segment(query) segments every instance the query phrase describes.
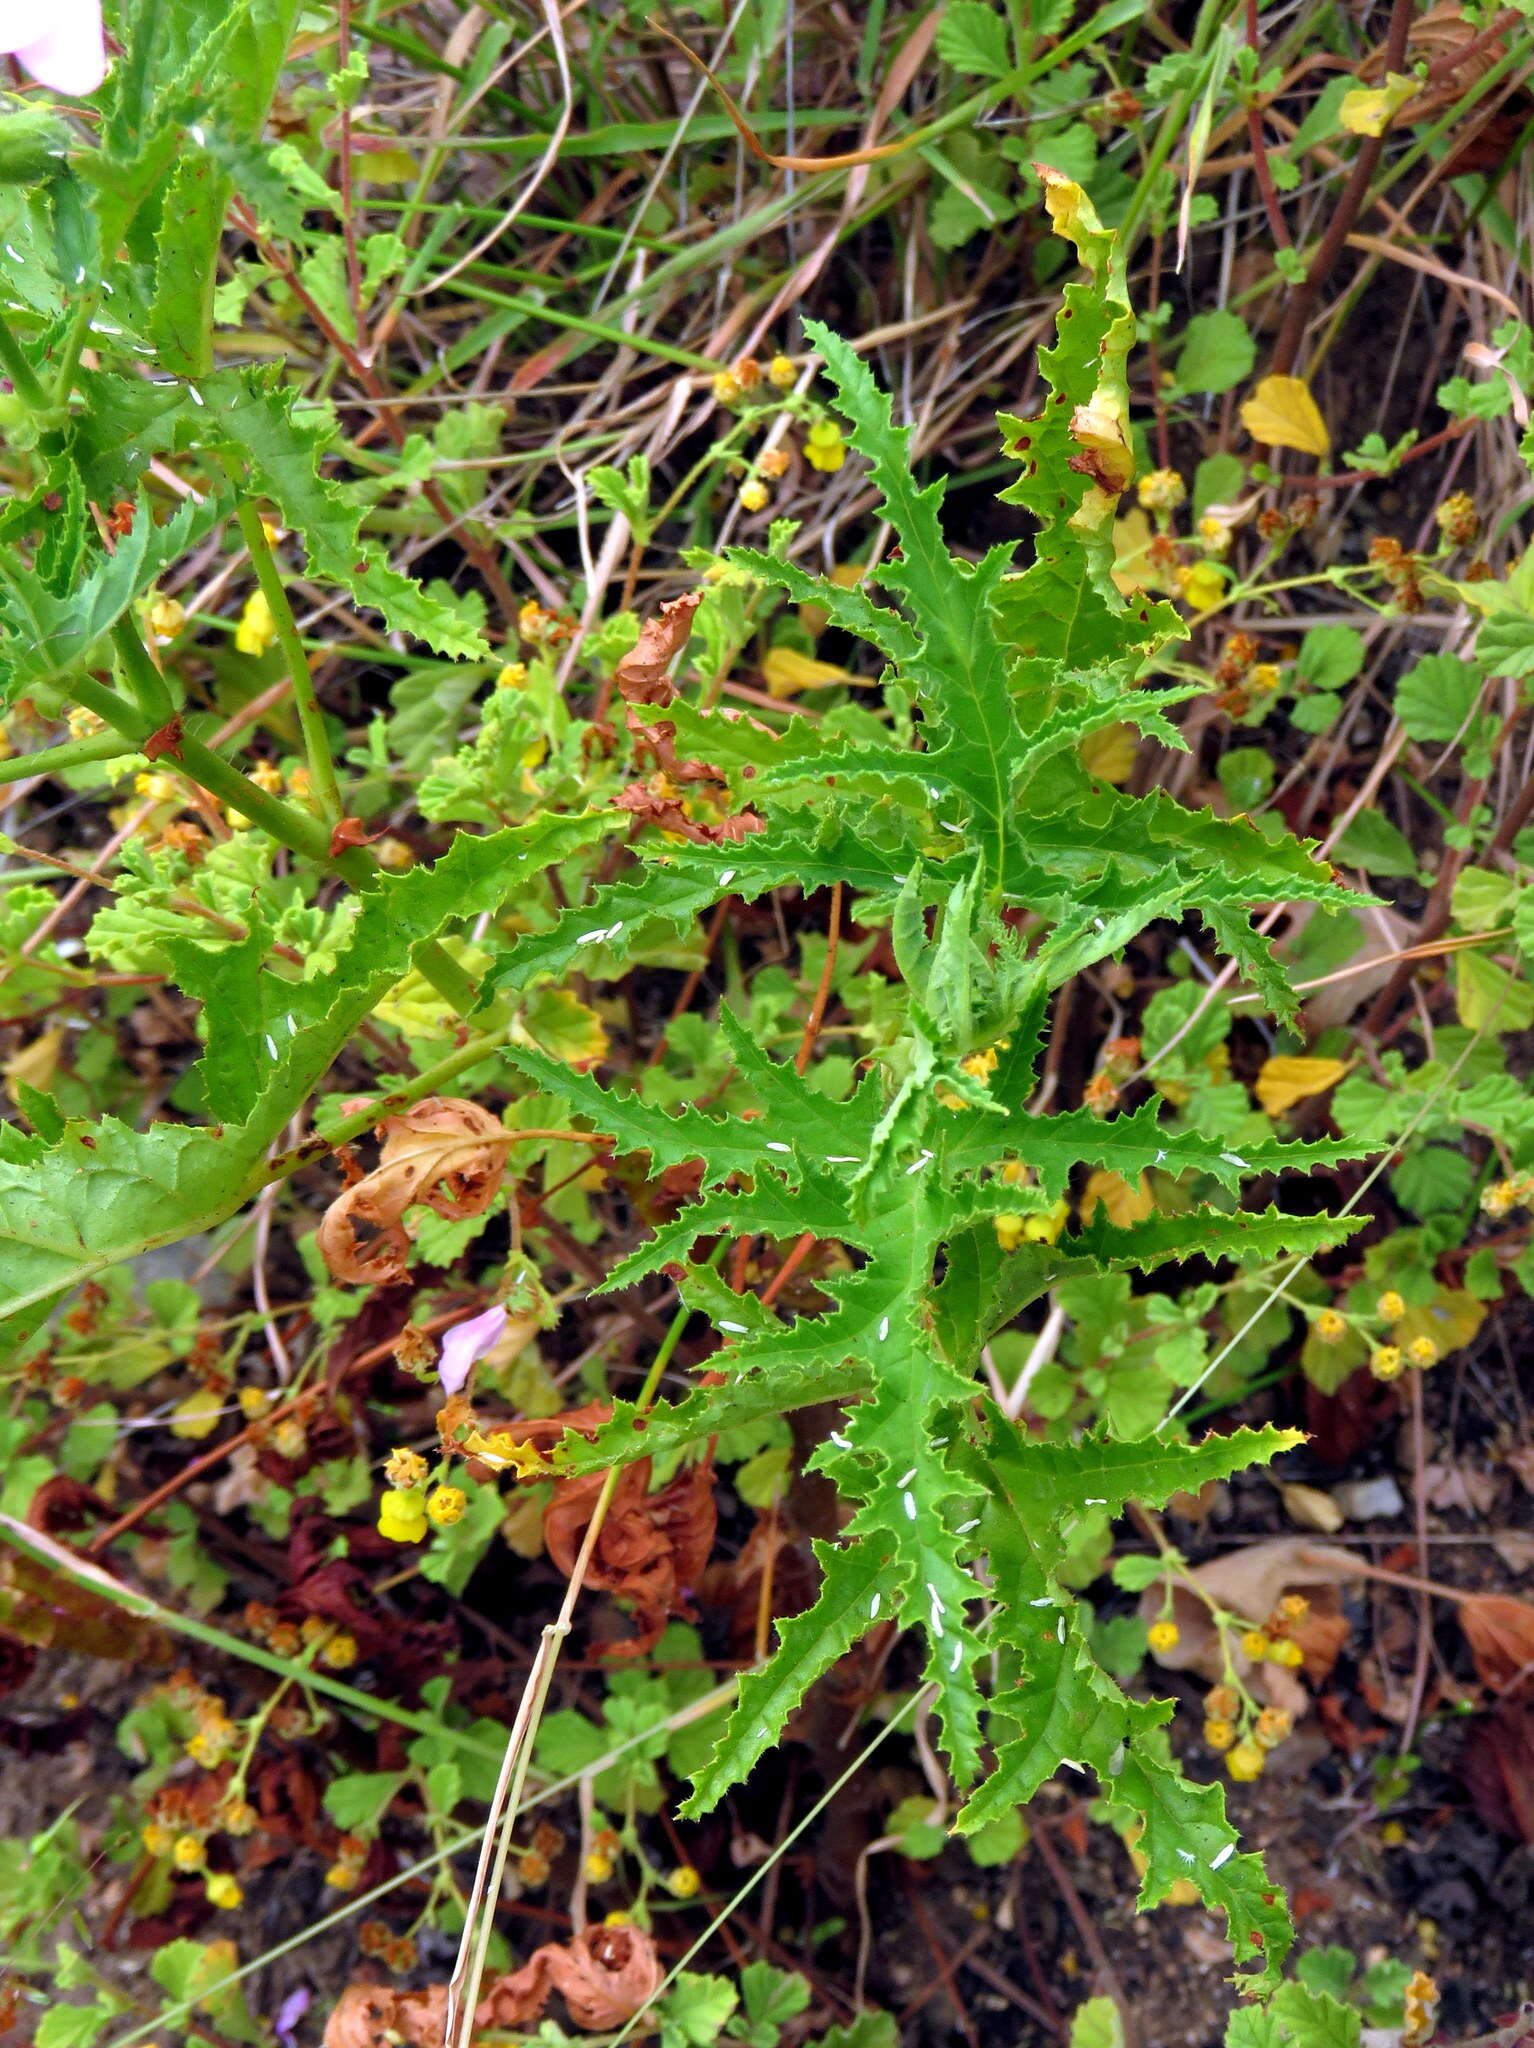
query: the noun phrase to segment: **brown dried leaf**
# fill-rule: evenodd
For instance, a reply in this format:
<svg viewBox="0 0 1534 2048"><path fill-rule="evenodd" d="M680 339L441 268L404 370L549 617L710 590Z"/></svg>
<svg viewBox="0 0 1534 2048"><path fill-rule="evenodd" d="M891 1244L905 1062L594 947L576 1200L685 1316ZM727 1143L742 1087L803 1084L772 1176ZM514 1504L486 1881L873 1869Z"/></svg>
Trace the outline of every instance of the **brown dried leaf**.
<svg viewBox="0 0 1534 2048"><path fill-rule="evenodd" d="M1458 1603L1459 1620L1470 1646L1479 1678L1492 1690L1502 1694L1534 1675L1534 1605L1509 1596L1479 1594L1464 1596Z"/></svg>
<svg viewBox="0 0 1534 2048"><path fill-rule="evenodd" d="M1490 1473L1468 1464L1433 1463L1426 1466L1422 1474L1422 1491L1425 1504L1440 1511L1457 1510L1473 1516L1485 1515L1494 1506L1497 1491L1495 1479Z"/></svg>
<svg viewBox="0 0 1534 2048"><path fill-rule="evenodd" d="M1534 1844L1534 1702L1505 1701L1492 1713L1479 1718L1468 1737L1461 1760L1460 1771L1480 1819L1496 1832Z"/></svg>
<svg viewBox="0 0 1534 2048"><path fill-rule="evenodd" d="M1338 1587L1359 1575L1357 1561L1343 1549L1319 1544L1311 1537L1280 1538L1238 1550L1196 1568L1189 1576L1223 1608L1259 1626L1286 1593L1299 1593L1309 1600L1311 1612L1293 1633L1305 1654L1305 1674L1317 1684L1329 1673L1348 1631ZM1224 1660L1218 1633L1203 1599L1185 1583L1174 1580L1171 1600L1180 1638L1172 1650L1157 1653L1157 1661L1166 1668L1190 1670L1213 1685L1224 1677ZM1239 1669L1275 1704L1283 1705L1298 1718L1308 1707L1308 1697L1292 1672L1267 1663L1252 1668L1235 1642L1231 1646ZM1165 1597L1159 1580L1141 1595L1140 1612L1147 1625L1159 1618Z"/></svg>
<svg viewBox="0 0 1534 2048"><path fill-rule="evenodd" d="M619 662L614 675L617 689L626 702L638 704L668 704L676 693L669 676L669 667L690 636L694 615L705 593L695 590L664 603L642 627L636 644Z"/></svg>
<svg viewBox="0 0 1534 2048"><path fill-rule="evenodd" d="M690 1596L702 1577L713 1543L717 1519L711 1464L687 1466L655 1494L648 1493L652 1461L643 1459L623 1468L586 1574L589 1586L619 1594L634 1601L637 1636L609 1648L612 1655L640 1655L653 1646L670 1618L688 1614ZM604 1482L603 1474L593 1473L558 1482L544 1517L544 1539L550 1558L567 1576L572 1572Z"/></svg>
<svg viewBox="0 0 1534 2048"><path fill-rule="evenodd" d="M402 1220L407 1207L423 1203L445 1218L456 1219L482 1214L500 1190L512 1136L492 1113L465 1099L429 1097L377 1125L383 1145L378 1166L332 1200L318 1231L319 1247L333 1278L355 1284L387 1284L405 1277L409 1241Z"/></svg>
<svg viewBox="0 0 1534 2048"><path fill-rule="evenodd" d="M699 844L723 845L739 843L748 835L765 829L765 820L749 808L707 824L690 818L682 806L680 791L674 786L671 772L663 770L645 780L630 783L613 798L614 806L632 814L639 822L649 823ZM702 764L680 763L678 769Z"/></svg>
<svg viewBox="0 0 1534 2048"><path fill-rule="evenodd" d="M502 1976L488 1987L475 2012L475 2029L509 2030L526 2026L541 2015L556 1989L563 1997L574 2025L589 2032L606 2032L624 2026L657 1994L664 1976L652 1937L637 1927L588 1926L566 1946L547 1944L537 1949L520 1970ZM417 1992L355 1983L346 1989L327 2021L322 2048L442 2048L446 2016L446 1985L435 1985Z"/></svg>

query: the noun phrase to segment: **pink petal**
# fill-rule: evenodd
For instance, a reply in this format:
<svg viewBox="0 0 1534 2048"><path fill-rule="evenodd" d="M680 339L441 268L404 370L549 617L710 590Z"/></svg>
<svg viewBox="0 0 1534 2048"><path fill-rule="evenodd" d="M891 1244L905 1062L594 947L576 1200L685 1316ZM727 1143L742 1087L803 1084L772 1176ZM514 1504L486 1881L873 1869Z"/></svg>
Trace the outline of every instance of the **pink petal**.
<svg viewBox="0 0 1534 2048"><path fill-rule="evenodd" d="M24 49L46 35L50 21L58 11L53 0L0 0L0 54L10 54Z"/></svg>
<svg viewBox="0 0 1534 2048"><path fill-rule="evenodd" d="M437 1375L444 1391L450 1395L458 1393L466 1384L473 1364L491 1350L502 1334L509 1319L504 1305L497 1304L479 1315L453 1326L443 1337Z"/></svg>
<svg viewBox="0 0 1534 2048"><path fill-rule="evenodd" d="M30 6L23 8L31 26L42 31L24 45L13 45L18 61L39 83L66 96L81 97L92 93L104 82L107 66L99 0L55 0L40 24ZM7 21L12 10L6 6Z"/></svg>

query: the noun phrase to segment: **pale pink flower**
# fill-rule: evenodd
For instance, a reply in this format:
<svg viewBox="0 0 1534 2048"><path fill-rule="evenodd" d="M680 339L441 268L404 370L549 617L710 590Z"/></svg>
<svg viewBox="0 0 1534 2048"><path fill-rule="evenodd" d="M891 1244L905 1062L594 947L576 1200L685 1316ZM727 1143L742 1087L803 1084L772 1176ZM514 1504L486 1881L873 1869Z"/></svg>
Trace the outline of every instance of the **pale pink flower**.
<svg viewBox="0 0 1534 2048"><path fill-rule="evenodd" d="M65 96L80 97L94 92L105 79L107 64L102 25L101 0L0 0L0 54L11 54L37 82Z"/></svg>
<svg viewBox="0 0 1534 2048"><path fill-rule="evenodd" d="M502 1334L508 1321L507 1309L498 1303L478 1316L455 1325L444 1334L438 1366L438 1377L444 1391L450 1395L458 1393L466 1384L473 1364L491 1350Z"/></svg>

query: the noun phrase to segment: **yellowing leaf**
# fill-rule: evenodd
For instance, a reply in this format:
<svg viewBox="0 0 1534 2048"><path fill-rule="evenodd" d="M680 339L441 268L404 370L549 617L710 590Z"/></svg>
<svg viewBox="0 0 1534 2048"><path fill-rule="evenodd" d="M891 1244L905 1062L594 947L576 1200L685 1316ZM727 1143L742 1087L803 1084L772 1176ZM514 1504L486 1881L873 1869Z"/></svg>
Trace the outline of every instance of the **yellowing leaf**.
<svg viewBox="0 0 1534 2048"><path fill-rule="evenodd" d="M0 1066L6 1085L6 1091L13 1102L18 1102L18 1084L23 1083L46 1092L56 1070L65 1035L64 1027L50 1027Z"/></svg>
<svg viewBox="0 0 1534 2048"><path fill-rule="evenodd" d="M788 646L776 646L768 651L761 664L770 695L776 698L788 697L803 689L823 687L855 680L848 671L834 664L821 661Z"/></svg>
<svg viewBox="0 0 1534 2048"><path fill-rule="evenodd" d="M1132 771L1137 754L1138 736L1133 727L1120 723L1104 727L1081 742L1078 751L1081 762L1088 774L1098 780L1116 784L1124 782Z"/></svg>
<svg viewBox="0 0 1534 2048"><path fill-rule="evenodd" d="M1343 96L1337 115L1343 128L1354 134L1380 138L1400 110L1422 92L1421 83L1413 77L1396 73L1389 73L1384 88L1350 90Z"/></svg>
<svg viewBox="0 0 1534 2048"><path fill-rule="evenodd" d="M1139 590L1170 591L1175 587L1165 572L1154 565L1147 554L1154 535L1147 513L1139 507L1134 507L1113 523L1114 563L1112 573L1114 583L1121 595L1127 596Z"/></svg>
<svg viewBox="0 0 1534 2048"><path fill-rule="evenodd" d="M417 164L409 151L385 148L359 152L355 159L355 174L359 181L379 185L411 183L416 176Z"/></svg>
<svg viewBox="0 0 1534 2048"><path fill-rule="evenodd" d="M1079 1213L1084 1222L1100 1202L1105 1208L1110 1222L1120 1228L1145 1220L1154 1213L1155 1205L1144 1175L1138 1175L1133 1185L1114 1171L1098 1169L1088 1178L1080 1200Z"/></svg>
<svg viewBox="0 0 1534 2048"><path fill-rule="evenodd" d="M1290 448L1320 457L1330 454L1330 434L1305 381L1297 377L1273 375L1263 379L1240 408L1241 421L1253 439L1269 446Z"/></svg>
<svg viewBox="0 0 1534 2048"><path fill-rule="evenodd" d="M186 1397L172 1409L171 1433L182 1440L197 1440L208 1436L217 1425L224 1404L220 1395L207 1388L202 1388Z"/></svg>
<svg viewBox="0 0 1534 2048"><path fill-rule="evenodd" d="M1333 1059L1298 1056L1273 1056L1265 1062L1257 1077L1256 1092L1262 1108L1271 1116L1277 1116L1301 1100L1331 1088L1347 1074L1349 1063Z"/></svg>
<svg viewBox="0 0 1534 2048"><path fill-rule="evenodd" d="M609 1041L598 1013L565 990L548 986L535 991L524 1003L510 1033L514 1041L543 1051L582 1072L595 1065L606 1055Z"/></svg>
<svg viewBox="0 0 1534 2048"><path fill-rule="evenodd" d="M1412 1343L1425 1337L1434 1344L1441 1359L1461 1349L1475 1337L1485 1317L1486 1307L1466 1292L1438 1287L1428 1304L1409 1307L1391 1331L1391 1341L1409 1350Z"/></svg>

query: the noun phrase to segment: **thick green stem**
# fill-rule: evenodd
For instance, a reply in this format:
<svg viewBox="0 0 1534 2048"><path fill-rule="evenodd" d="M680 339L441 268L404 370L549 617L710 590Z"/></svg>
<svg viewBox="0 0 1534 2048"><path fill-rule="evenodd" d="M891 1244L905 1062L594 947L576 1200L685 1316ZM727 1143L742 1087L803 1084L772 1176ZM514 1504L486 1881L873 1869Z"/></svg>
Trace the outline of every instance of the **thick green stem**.
<svg viewBox="0 0 1534 2048"><path fill-rule="evenodd" d="M70 399L82 352L89 335L91 319L99 301L99 293L88 290L78 302L62 349L54 384L54 404L66 408Z"/></svg>
<svg viewBox="0 0 1534 2048"><path fill-rule="evenodd" d="M31 778L47 776L102 760L121 757L130 750L115 731L66 742L27 754L17 755L0 762L0 786Z"/></svg>
<svg viewBox="0 0 1534 2048"><path fill-rule="evenodd" d="M162 673L149 654L131 618L125 614L113 626L111 636L127 681L140 710L154 721L155 730L166 724L175 714L175 701Z"/></svg>
<svg viewBox="0 0 1534 2048"><path fill-rule="evenodd" d="M32 367L4 318L0 315L0 367L9 379L17 395L36 412L48 409L48 398Z"/></svg>
<svg viewBox="0 0 1534 2048"><path fill-rule="evenodd" d="M277 636L288 671L303 737L311 783L322 817L333 824L344 815L323 712L315 692L312 675L282 579L259 514L248 502L238 501L235 514L260 587L270 609Z"/></svg>

